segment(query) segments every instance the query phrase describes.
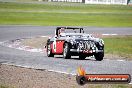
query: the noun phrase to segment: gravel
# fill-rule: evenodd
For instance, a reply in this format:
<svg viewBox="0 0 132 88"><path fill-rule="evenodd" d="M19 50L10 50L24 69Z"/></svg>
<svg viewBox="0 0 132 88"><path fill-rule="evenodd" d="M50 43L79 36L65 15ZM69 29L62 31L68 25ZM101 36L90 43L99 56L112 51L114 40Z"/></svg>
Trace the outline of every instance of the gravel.
<svg viewBox="0 0 132 88"><path fill-rule="evenodd" d="M56 73L54 72L49 72L46 70L40 71L42 70L29 69L18 67L5 65L1 65L0 68L0 84L4 84L10 86L8 87L23 88L56 88L54 87L59 88L69 88L73 87L71 88L79 87L75 80L75 77L70 75ZM68 84L73 84L71 85L66 85Z"/></svg>
<svg viewBox="0 0 132 88"><path fill-rule="evenodd" d="M3 85L4 85L8 88L8 87L11 88L107 88L105 87L112 88L132 88L132 85L124 84L120 85L122 84L95 84L97 85L93 84L86 84L82 86L78 85L76 82L76 77L71 75L62 74L54 72L50 72L46 70L40 70L30 69L19 67L13 66L2 64L0 64L0 86Z"/></svg>

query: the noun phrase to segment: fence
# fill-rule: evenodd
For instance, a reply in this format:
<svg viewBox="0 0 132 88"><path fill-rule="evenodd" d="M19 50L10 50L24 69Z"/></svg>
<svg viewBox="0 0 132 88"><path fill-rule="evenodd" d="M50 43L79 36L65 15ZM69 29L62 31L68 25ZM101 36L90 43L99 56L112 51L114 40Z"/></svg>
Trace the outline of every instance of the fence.
<svg viewBox="0 0 132 88"><path fill-rule="evenodd" d="M50 0L48 1L55 2L78 2L82 3L82 0Z"/></svg>
<svg viewBox="0 0 132 88"><path fill-rule="evenodd" d="M85 3L88 4L120 4L127 5L127 0L85 0Z"/></svg>
<svg viewBox="0 0 132 88"><path fill-rule="evenodd" d="M128 4L128 0L50 0L48 1L55 2L76 2L88 4L120 4L127 5ZM132 0L130 0L130 1L131 1Z"/></svg>

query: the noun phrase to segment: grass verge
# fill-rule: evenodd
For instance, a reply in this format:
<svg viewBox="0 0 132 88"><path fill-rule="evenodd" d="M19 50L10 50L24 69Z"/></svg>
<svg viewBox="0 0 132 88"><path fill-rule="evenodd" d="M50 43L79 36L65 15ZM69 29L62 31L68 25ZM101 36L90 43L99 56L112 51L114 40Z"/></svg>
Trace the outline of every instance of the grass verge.
<svg viewBox="0 0 132 88"><path fill-rule="evenodd" d="M8 86L0 84L0 88L9 88ZM11 88L13 88L13 87L9 87Z"/></svg>
<svg viewBox="0 0 132 88"><path fill-rule="evenodd" d="M115 54L121 56L121 57L132 58L132 36L125 36L121 37L116 37L104 38L105 44L105 53Z"/></svg>
<svg viewBox="0 0 132 88"><path fill-rule="evenodd" d="M115 27L132 27L132 6L116 5L89 5L72 3L52 3L48 2L41 4L25 3L5 2L7 3L1 2L0 3L0 24L3 25L42 25L51 26L49 25L56 26L60 25L73 26L96 26Z"/></svg>

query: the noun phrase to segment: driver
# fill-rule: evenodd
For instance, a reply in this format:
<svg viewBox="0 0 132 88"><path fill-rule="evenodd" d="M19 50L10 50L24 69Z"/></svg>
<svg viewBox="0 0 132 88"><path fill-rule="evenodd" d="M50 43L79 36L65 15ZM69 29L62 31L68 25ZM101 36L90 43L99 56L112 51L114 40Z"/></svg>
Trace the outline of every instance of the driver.
<svg viewBox="0 0 132 88"><path fill-rule="evenodd" d="M65 33L65 29L63 28L62 28L58 30L58 37L62 36L61 35L61 33Z"/></svg>

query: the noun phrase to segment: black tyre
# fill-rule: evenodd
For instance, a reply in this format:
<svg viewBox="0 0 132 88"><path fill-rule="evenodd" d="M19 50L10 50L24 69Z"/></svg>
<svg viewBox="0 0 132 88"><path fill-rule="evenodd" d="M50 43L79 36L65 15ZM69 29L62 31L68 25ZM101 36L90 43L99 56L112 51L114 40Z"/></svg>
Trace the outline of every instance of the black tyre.
<svg viewBox="0 0 132 88"><path fill-rule="evenodd" d="M84 60L86 57L86 55L80 54L79 57L80 60Z"/></svg>
<svg viewBox="0 0 132 88"><path fill-rule="evenodd" d="M71 57L70 49L70 45L67 43L64 44L63 53L63 57L66 59L70 59Z"/></svg>
<svg viewBox="0 0 132 88"><path fill-rule="evenodd" d="M86 78L83 76L76 76L76 80L79 85L84 85L86 82Z"/></svg>
<svg viewBox="0 0 132 88"><path fill-rule="evenodd" d="M104 56L104 52L99 52L101 53L95 53L95 55L94 55L96 60L98 61L102 61Z"/></svg>
<svg viewBox="0 0 132 88"><path fill-rule="evenodd" d="M47 56L50 57L54 57L54 53L53 55L52 50L49 43L48 45L47 43Z"/></svg>

